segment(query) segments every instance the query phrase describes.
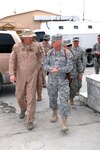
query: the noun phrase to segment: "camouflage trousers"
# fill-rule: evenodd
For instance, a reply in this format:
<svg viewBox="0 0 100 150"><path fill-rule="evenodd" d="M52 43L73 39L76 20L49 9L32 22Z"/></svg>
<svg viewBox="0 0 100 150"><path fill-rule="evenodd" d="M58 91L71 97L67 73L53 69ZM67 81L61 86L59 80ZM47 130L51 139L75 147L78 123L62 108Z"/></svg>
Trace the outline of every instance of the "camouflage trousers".
<svg viewBox="0 0 100 150"><path fill-rule="evenodd" d="M78 91L81 89L82 85L82 80L78 80Z"/></svg>
<svg viewBox="0 0 100 150"><path fill-rule="evenodd" d="M50 109L51 107L54 111L55 110L59 109L61 117L62 116L66 116L66 118L69 114L70 116L70 107L68 103L69 97L69 84L66 80L65 83L58 85L60 84L48 83L48 84L47 88L49 97L49 101Z"/></svg>
<svg viewBox="0 0 100 150"><path fill-rule="evenodd" d="M78 77L74 77L76 78L72 78L70 84L70 99L72 99L76 96L76 92L77 92L81 83L80 82L78 79Z"/></svg>
<svg viewBox="0 0 100 150"><path fill-rule="evenodd" d="M42 77L43 73L43 71L44 71L42 66L38 72L37 79L37 97L41 97L42 96L42 92L43 82L43 75Z"/></svg>
<svg viewBox="0 0 100 150"><path fill-rule="evenodd" d="M100 64L98 63L96 58L94 58L94 64L95 74L99 74L100 66Z"/></svg>
<svg viewBox="0 0 100 150"><path fill-rule="evenodd" d="M46 86L46 72L43 67L42 78L43 87L44 86Z"/></svg>

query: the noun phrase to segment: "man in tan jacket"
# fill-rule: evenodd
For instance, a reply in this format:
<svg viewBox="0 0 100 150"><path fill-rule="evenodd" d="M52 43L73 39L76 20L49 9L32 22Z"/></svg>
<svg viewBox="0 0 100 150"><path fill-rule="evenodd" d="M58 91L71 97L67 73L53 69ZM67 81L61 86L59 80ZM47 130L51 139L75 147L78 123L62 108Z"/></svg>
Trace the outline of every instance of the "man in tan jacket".
<svg viewBox="0 0 100 150"><path fill-rule="evenodd" d="M27 111L27 128L30 130L32 130L34 126L33 127L33 122L35 113L36 101L36 93L37 79L38 71L41 65L41 53L38 44L34 43L32 37L33 37L33 33L32 31L27 29L28 30L23 30L21 36L22 42L14 45L12 52L10 56L9 65L9 70L10 80L12 83L16 82L16 95L21 111L19 118L22 119L26 116L25 115L26 109Z"/></svg>

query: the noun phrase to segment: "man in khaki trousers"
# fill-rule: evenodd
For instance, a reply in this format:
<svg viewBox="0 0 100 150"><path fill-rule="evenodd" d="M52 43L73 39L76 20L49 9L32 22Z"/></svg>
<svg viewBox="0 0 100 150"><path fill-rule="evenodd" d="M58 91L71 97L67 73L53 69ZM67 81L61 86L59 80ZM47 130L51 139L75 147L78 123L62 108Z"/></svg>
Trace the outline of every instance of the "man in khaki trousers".
<svg viewBox="0 0 100 150"><path fill-rule="evenodd" d="M21 111L19 118L22 119L25 117L25 113L27 110L27 128L30 130L32 130L34 126L33 125L34 117L35 113L36 101L36 93L37 79L38 71L41 65L41 53L38 44L34 43L32 37L33 37L33 33L32 31L27 29L28 30L23 30L21 36L22 42L14 45L12 52L10 56L9 63L9 70L10 80L12 83L16 82L16 95Z"/></svg>
<svg viewBox="0 0 100 150"><path fill-rule="evenodd" d="M51 46L49 42L50 40L50 35L49 34L45 34L43 38L43 40L44 41L40 42L43 48L44 48L45 55L46 57L47 53L51 48ZM46 85L46 73L43 68L42 79L43 77L43 86L45 89Z"/></svg>
<svg viewBox="0 0 100 150"><path fill-rule="evenodd" d="M45 52L44 52L44 49L40 42L39 42L36 39L37 38L37 35L34 33L34 35L33 35L33 42L37 43L39 46L41 53L40 57L41 57L41 65L39 71L38 71L38 75L37 75L37 101L42 101L42 88L43 88L43 72L44 72L44 68L43 68L43 61L45 56ZM41 57L42 56L42 57Z"/></svg>

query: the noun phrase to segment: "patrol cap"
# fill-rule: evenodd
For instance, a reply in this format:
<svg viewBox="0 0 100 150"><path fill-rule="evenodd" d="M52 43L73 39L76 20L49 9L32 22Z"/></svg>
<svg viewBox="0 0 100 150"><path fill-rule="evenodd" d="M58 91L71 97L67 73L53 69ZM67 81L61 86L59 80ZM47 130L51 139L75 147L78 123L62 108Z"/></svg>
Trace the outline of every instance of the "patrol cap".
<svg viewBox="0 0 100 150"><path fill-rule="evenodd" d="M54 42L58 40L62 40L62 34L55 34L56 35L53 35L51 40L53 41L51 42Z"/></svg>
<svg viewBox="0 0 100 150"><path fill-rule="evenodd" d="M45 34L43 37L43 39L47 39L45 40L50 39L50 35L49 34Z"/></svg>
<svg viewBox="0 0 100 150"><path fill-rule="evenodd" d="M37 35L30 29L25 29L21 31L23 32L20 34L20 37L33 37Z"/></svg>
<svg viewBox="0 0 100 150"><path fill-rule="evenodd" d="M22 36L21 32L19 35L20 39Z"/></svg>
<svg viewBox="0 0 100 150"><path fill-rule="evenodd" d="M74 36L73 41L79 41L79 37L75 37Z"/></svg>
<svg viewBox="0 0 100 150"><path fill-rule="evenodd" d="M63 41L62 45L65 46L72 46L71 40L70 39L67 39L63 40Z"/></svg>
<svg viewBox="0 0 100 150"><path fill-rule="evenodd" d="M98 39L100 39L100 34L98 34Z"/></svg>

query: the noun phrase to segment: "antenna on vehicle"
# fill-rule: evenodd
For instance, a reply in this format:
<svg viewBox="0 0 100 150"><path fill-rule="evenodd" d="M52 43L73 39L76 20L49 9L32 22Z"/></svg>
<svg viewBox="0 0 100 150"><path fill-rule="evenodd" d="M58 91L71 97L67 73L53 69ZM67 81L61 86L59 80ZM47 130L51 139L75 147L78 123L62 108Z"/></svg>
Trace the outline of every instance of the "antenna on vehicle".
<svg viewBox="0 0 100 150"><path fill-rule="evenodd" d="M60 19L61 21L62 10L61 12L62 1L60 1Z"/></svg>
<svg viewBox="0 0 100 150"><path fill-rule="evenodd" d="M16 16L16 10L15 8L14 13Z"/></svg>
<svg viewBox="0 0 100 150"><path fill-rule="evenodd" d="M85 0L83 0L83 22L85 19Z"/></svg>
<svg viewBox="0 0 100 150"><path fill-rule="evenodd" d="M85 0L83 0L83 20L82 18L83 21L88 20L86 21L91 21L93 20L86 19L85 16Z"/></svg>
<svg viewBox="0 0 100 150"><path fill-rule="evenodd" d="M46 25L49 30L50 28L47 21L46 24Z"/></svg>

